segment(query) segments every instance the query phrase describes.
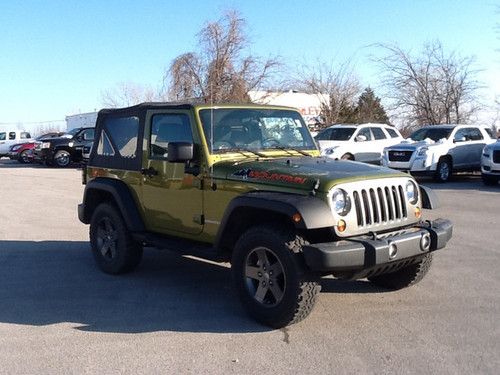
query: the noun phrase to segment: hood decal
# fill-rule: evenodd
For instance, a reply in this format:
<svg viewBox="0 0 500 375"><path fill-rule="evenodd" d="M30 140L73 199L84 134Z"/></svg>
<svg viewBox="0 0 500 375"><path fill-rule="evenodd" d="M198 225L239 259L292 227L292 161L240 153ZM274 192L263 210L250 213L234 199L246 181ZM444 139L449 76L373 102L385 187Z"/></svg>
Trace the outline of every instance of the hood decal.
<svg viewBox="0 0 500 375"><path fill-rule="evenodd" d="M253 179L269 181L275 181L287 183L303 184L308 180L303 177L280 173L276 173L265 171L258 171L248 168L239 170L233 173L233 176L241 177L245 180L249 179Z"/></svg>

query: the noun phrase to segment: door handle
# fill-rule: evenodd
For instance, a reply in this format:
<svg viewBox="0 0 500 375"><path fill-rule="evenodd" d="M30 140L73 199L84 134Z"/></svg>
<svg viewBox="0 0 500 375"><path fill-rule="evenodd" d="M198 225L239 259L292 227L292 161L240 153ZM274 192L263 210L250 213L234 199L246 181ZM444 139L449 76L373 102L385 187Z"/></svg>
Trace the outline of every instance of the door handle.
<svg viewBox="0 0 500 375"><path fill-rule="evenodd" d="M141 169L141 174L146 175L144 176L152 177L158 175L158 171L152 167L150 167L146 169Z"/></svg>

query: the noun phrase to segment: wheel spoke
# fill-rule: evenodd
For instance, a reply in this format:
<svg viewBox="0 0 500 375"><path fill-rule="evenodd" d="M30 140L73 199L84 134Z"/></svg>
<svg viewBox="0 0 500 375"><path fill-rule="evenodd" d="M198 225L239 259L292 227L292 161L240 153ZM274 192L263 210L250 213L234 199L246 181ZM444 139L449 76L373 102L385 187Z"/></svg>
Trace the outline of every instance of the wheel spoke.
<svg viewBox="0 0 500 375"><path fill-rule="evenodd" d="M107 257L107 255L109 251L109 243L106 241L104 241L102 245L100 250L101 254L105 257Z"/></svg>
<svg viewBox="0 0 500 375"><path fill-rule="evenodd" d="M245 269L245 276L250 278L253 279L259 280L260 278L259 273L261 272L260 269L260 268L252 266L247 265Z"/></svg>
<svg viewBox="0 0 500 375"><path fill-rule="evenodd" d="M261 282L259 285L255 294L254 297L258 302L263 303L265 297L269 289L267 285L267 283L264 287Z"/></svg>
<svg viewBox="0 0 500 375"><path fill-rule="evenodd" d="M108 246L109 246L110 254L110 258L114 258L116 254L116 244L113 240L113 242L110 242Z"/></svg>
<svg viewBox="0 0 500 375"><path fill-rule="evenodd" d="M280 301L282 299L284 292L276 282L273 282L272 285L269 286L269 289L271 292L276 301L276 303Z"/></svg>
<svg viewBox="0 0 500 375"><path fill-rule="evenodd" d="M259 262L260 265L263 266L267 266L269 263L266 250L262 249L259 249L255 251L257 255Z"/></svg>

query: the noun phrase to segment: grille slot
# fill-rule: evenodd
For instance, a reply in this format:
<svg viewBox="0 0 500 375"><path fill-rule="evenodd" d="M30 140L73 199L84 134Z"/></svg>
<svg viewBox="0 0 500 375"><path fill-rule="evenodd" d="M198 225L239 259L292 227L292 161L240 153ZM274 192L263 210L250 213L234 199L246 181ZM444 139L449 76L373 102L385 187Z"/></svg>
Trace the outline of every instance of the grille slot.
<svg viewBox="0 0 500 375"><path fill-rule="evenodd" d="M408 162L411 158L413 151L406 151L392 150L388 152L389 161L402 162Z"/></svg>
<svg viewBox="0 0 500 375"><path fill-rule="evenodd" d="M500 163L500 150L494 150L493 153L493 162L496 163Z"/></svg>
<svg viewBox="0 0 500 375"><path fill-rule="evenodd" d="M353 193L353 198L357 219L357 223L359 227L371 226L388 222L389 221L401 221L407 218L408 213L407 210L404 190L402 185L393 185L383 187L355 190Z"/></svg>

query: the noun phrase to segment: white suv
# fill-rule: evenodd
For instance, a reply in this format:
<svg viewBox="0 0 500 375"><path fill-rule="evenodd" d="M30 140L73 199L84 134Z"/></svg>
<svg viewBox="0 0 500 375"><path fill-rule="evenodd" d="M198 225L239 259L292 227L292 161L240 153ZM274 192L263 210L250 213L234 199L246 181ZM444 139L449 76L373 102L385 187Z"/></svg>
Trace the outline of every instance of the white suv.
<svg viewBox="0 0 500 375"><path fill-rule="evenodd" d="M500 139L496 142L486 146L482 152L481 167L481 172L483 181L485 185L496 185L500 179Z"/></svg>
<svg viewBox="0 0 500 375"><path fill-rule="evenodd" d="M495 142L492 130L484 126L466 125L430 125L417 130L405 141L400 144L386 148L382 161L382 165L395 169L409 171L413 174L419 174L432 175L438 182L447 182L454 171L480 171L481 154L484 147L488 144Z"/></svg>
<svg viewBox="0 0 500 375"><path fill-rule="evenodd" d="M321 131L315 138L321 150L322 155L335 159L340 159L353 160L370 163L380 164L382 155L384 148L399 143L404 139L396 128L385 124L380 124L369 123L358 125L349 125L339 124L331 126Z"/></svg>

